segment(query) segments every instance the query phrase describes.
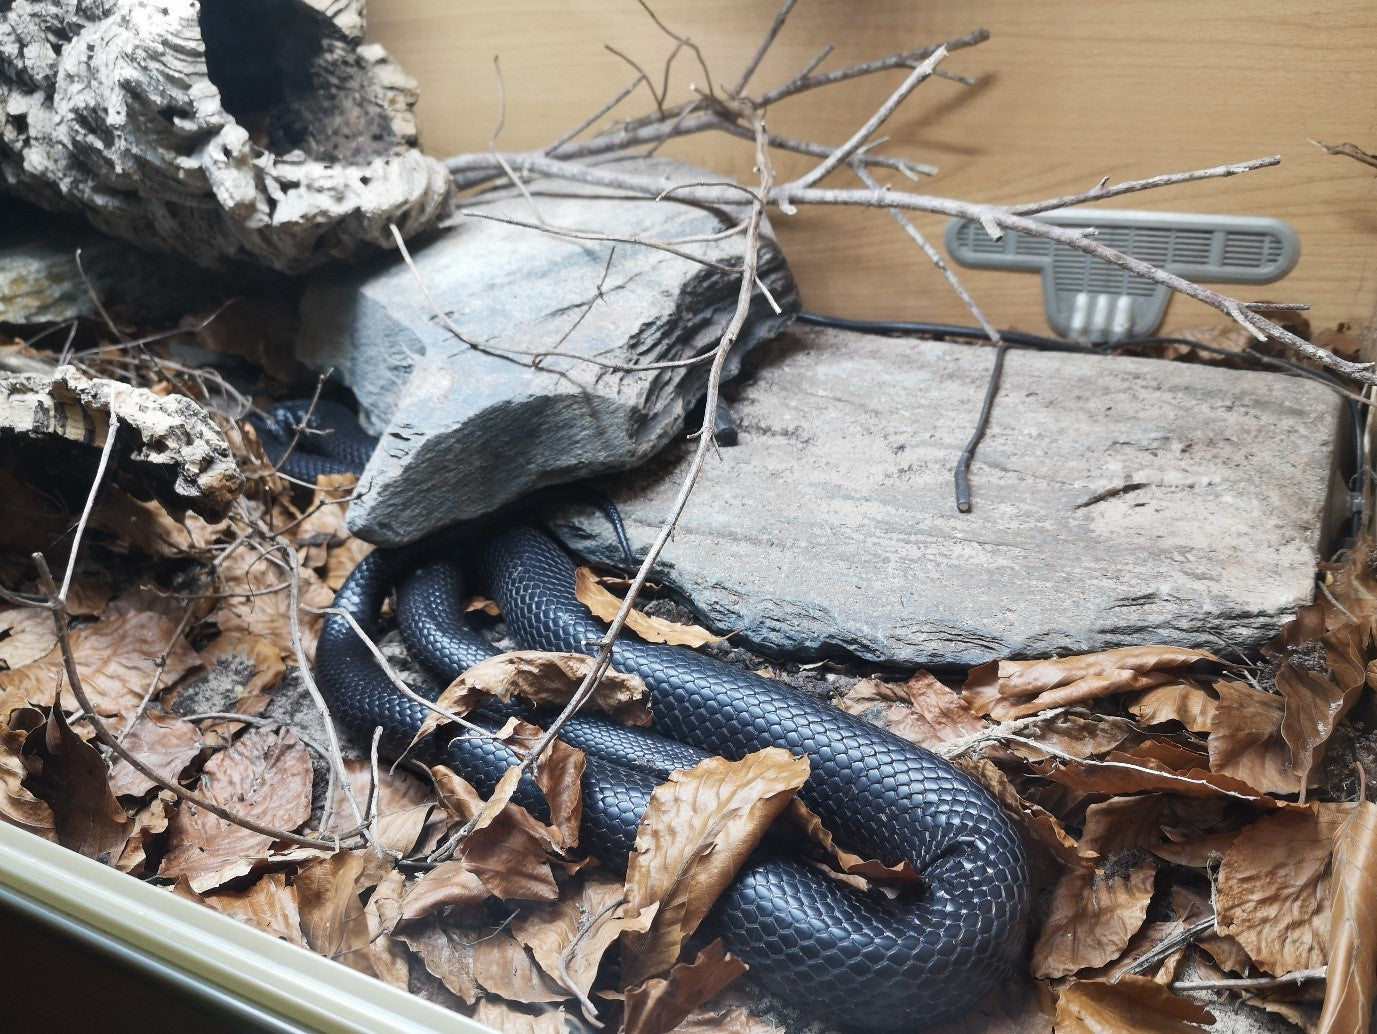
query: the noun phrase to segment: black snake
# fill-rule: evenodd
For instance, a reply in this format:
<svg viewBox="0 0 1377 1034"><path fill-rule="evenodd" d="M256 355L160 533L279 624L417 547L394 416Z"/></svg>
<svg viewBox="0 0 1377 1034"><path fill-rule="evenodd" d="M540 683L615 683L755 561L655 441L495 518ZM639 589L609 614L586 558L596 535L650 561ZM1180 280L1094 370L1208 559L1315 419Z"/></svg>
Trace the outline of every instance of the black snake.
<svg viewBox="0 0 1377 1034"><path fill-rule="evenodd" d="M647 643L626 635L614 647L613 666L639 675L650 689L656 737L593 717L576 717L561 737L586 752L581 845L606 864L623 868L650 793L667 772L713 753L735 759L768 745L809 757L812 772L799 795L842 841L887 863L908 860L925 882L893 899L843 886L797 858L761 848L749 859L713 910L708 922L760 982L802 1009L846 1026L885 1029L921 1027L960 1015L987 994L1023 953L1029 904L1027 867L1018 832L981 786L940 758L870 724L768 679L684 649ZM373 553L348 578L335 603L373 636L382 602L396 583L400 626L414 656L445 680L495 651L463 622L461 565L415 548ZM501 607L513 638L528 648L586 653L605 630L573 596L573 561L542 532L521 526L472 547L467 563ZM340 721L369 731L380 726L394 751L406 745L426 715L421 705L399 693L343 617L328 617L317 650L317 678ZM486 795L516 757L495 740L458 735L430 746L432 759L448 763ZM547 805L529 778L518 789L516 801L543 818Z"/></svg>

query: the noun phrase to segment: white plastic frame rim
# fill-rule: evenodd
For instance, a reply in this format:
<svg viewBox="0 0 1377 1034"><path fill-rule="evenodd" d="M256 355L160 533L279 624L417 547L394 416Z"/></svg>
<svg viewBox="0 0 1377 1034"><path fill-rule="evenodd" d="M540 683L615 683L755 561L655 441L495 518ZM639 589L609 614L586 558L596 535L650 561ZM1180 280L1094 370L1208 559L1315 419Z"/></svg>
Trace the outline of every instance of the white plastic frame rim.
<svg viewBox="0 0 1377 1034"><path fill-rule="evenodd" d="M337 1034L497 1034L488 1027L184 899L137 880L13 826L0 824L0 884L40 909L81 924L142 955L153 957L217 992L207 997L230 996L250 1003L305 1030Z"/></svg>

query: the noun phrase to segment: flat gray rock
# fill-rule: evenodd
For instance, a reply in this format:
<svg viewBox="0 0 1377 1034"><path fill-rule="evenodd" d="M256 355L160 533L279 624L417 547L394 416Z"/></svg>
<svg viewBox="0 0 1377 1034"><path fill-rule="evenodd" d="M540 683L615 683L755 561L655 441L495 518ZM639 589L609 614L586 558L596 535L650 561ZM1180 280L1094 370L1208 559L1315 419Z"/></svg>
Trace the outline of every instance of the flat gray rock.
<svg viewBox="0 0 1377 1034"><path fill-rule="evenodd" d="M768 652L808 657L841 651L899 665L971 665L999 657L1062 654L1157 642L1212 648L1257 645L1311 597L1330 489L1342 403L1335 394L1310 380L1145 359L1011 351L989 429L972 468L974 512L959 515L953 503L952 470L978 412L993 353L979 346L894 339L797 326L736 392L741 444L711 457L656 574L687 597L712 627ZM632 546L643 556L663 520L683 473L685 451L608 485L627 520ZM570 509L555 528L576 550L611 563L618 555L600 515Z"/></svg>
<svg viewBox="0 0 1377 1034"><path fill-rule="evenodd" d="M444 526L489 514L534 489L634 466L665 448L704 393L708 364L628 371L622 368L701 356L715 348L736 305L743 235L729 232L746 212L619 195L584 185L546 180L530 184L533 203L515 192L471 202L464 211L579 232L578 239L461 212L443 234L413 251L419 274L452 327L444 326L405 265L395 258L314 282L305 295L298 356L318 369L334 369L359 398L366 427L382 434L382 442L362 478L363 496L351 505L348 524L358 536L386 546L408 543ZM733 349L731 366L790 320L799 303L790 273L772 236L763 240L759 273L780 313L757 291L751 319ZM636 160L637 172L662 176L666 186L721 177L668 159ZM614 243L589 236L655 241L695 257L634 243Z"/></svg>

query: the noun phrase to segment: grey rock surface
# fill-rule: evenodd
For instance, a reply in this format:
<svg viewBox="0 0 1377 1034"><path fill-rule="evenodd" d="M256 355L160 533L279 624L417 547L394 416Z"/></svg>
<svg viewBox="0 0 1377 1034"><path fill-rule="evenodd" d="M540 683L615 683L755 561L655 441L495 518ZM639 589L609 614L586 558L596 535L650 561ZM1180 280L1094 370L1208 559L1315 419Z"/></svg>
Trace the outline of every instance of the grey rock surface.
<svg viewBox="0 0 1377 1034"><path fill-rule="evenodd" d="M383 435L348 517L355 534L382 545L402 545L452 523L480 517L540 487L635 466L670 443L705 390L708 364L625 370L711 353L737 304L742 235L725 231L745 216L743 205L719 210L667 200L628 197L573 182L544 180L529 185L535 206L546 225L580 231L580 240L498 220L534 221L531 202L513 192L474 199L437 238L413 250L418 272L454 330L442 323L405 264L392 258L313 282L303 300L298 356L319 370L333 369L359 398L366 427ZM759 273L781 313L757 291L750 320L732 350L729 368L788 321L799 305L796 290L781 252L768 232L762 243ZM635 162L638 172L662 176L666 184L720 178L683 163L654 158ZM613 243L590 235L662 242L695 258L640 244Z"/></svg>
<svg viewBox="0 0 1377 1034"><path fill-rule="evenodd" d="M0 459L13 449L27 454L32 463L19 466L46 471L55 483L71 477L88 489L92 467L110 435L112 410L117 418L116 442L111 463L111 478L140 498L155 497L175 515L190 509L211 521L223 517L243 486L243 477L215 423L193 400L180 395L159 396L148 390L89 375L71 366L60 366L48 377L31 374L0 376Z"/></svg>
<svg viewBox="0 0 1377 1034"><path fill-rule="evenodd" d="M165 320L173 324L188 312L228 292L231 284L176 257L148 252L10 199L0 199L0 321L17 324L56 322L96 314L96 300L144 320ZM80 249L81 266L75 257Z"/></svg>
<svg viewBox="0 0 1377 1034"><path fill-rule="evenodd" d="M1341 411L1339 397L1311 380L1142 359L1011 351L991 422L972 469L974 512L955 512L951 471L977 415L992 356L986 348L795 327L739 389L734 405L741 443L710 458L656 575L686 596L710 626L764 652L807 657L839 651L898 665L970 665L1005 656L1042 656L1158 642L1211 648L1258 645L1310 597L1323 536ZM625 515L632 546L644 556L683 475L684 453L679 451L606 485ZM573 508L556 520L556 531L578 551L609 563L619 556L600 515Z"/></svg>

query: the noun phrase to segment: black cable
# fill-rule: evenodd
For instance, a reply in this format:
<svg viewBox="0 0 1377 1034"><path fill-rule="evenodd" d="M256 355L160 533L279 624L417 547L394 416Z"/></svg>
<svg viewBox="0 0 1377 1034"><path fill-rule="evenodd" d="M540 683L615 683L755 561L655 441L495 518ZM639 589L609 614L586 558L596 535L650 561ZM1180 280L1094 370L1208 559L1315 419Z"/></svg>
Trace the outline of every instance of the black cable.
<svg viewBox="0 0 1377 1034"><path fill-rule="evenodd" d="M1264 354L1251 349L1233 350L1174 336L1146 336L1093 345L1013 330L999 330L1004 347L998 350L975 429L957 461L954 478L957 509L964 513L971 510L968 469L976 448L983 437L998 389L1006 347L1026 347L1040 350L1092 354L1108 354L1121 349L1159 345L1178 345L1225 357L1244 357L1262 365L1319 382L1340 394L1349 407L1353 433L1351 458L1353 472L1347 481L1350 492L1355 491L1354 481L1360 480L1366 459L1361 406L1364 401L1353 394L1338 377L1292 361ZM955 339L991 342L990 336L980 327L921 321L860 320L804 311L797 315L798 322L819 326L889 336L920 336L937 340ZM1355 506L1350 514L1348 534L1352 534L1362 518Z"/></svg>

